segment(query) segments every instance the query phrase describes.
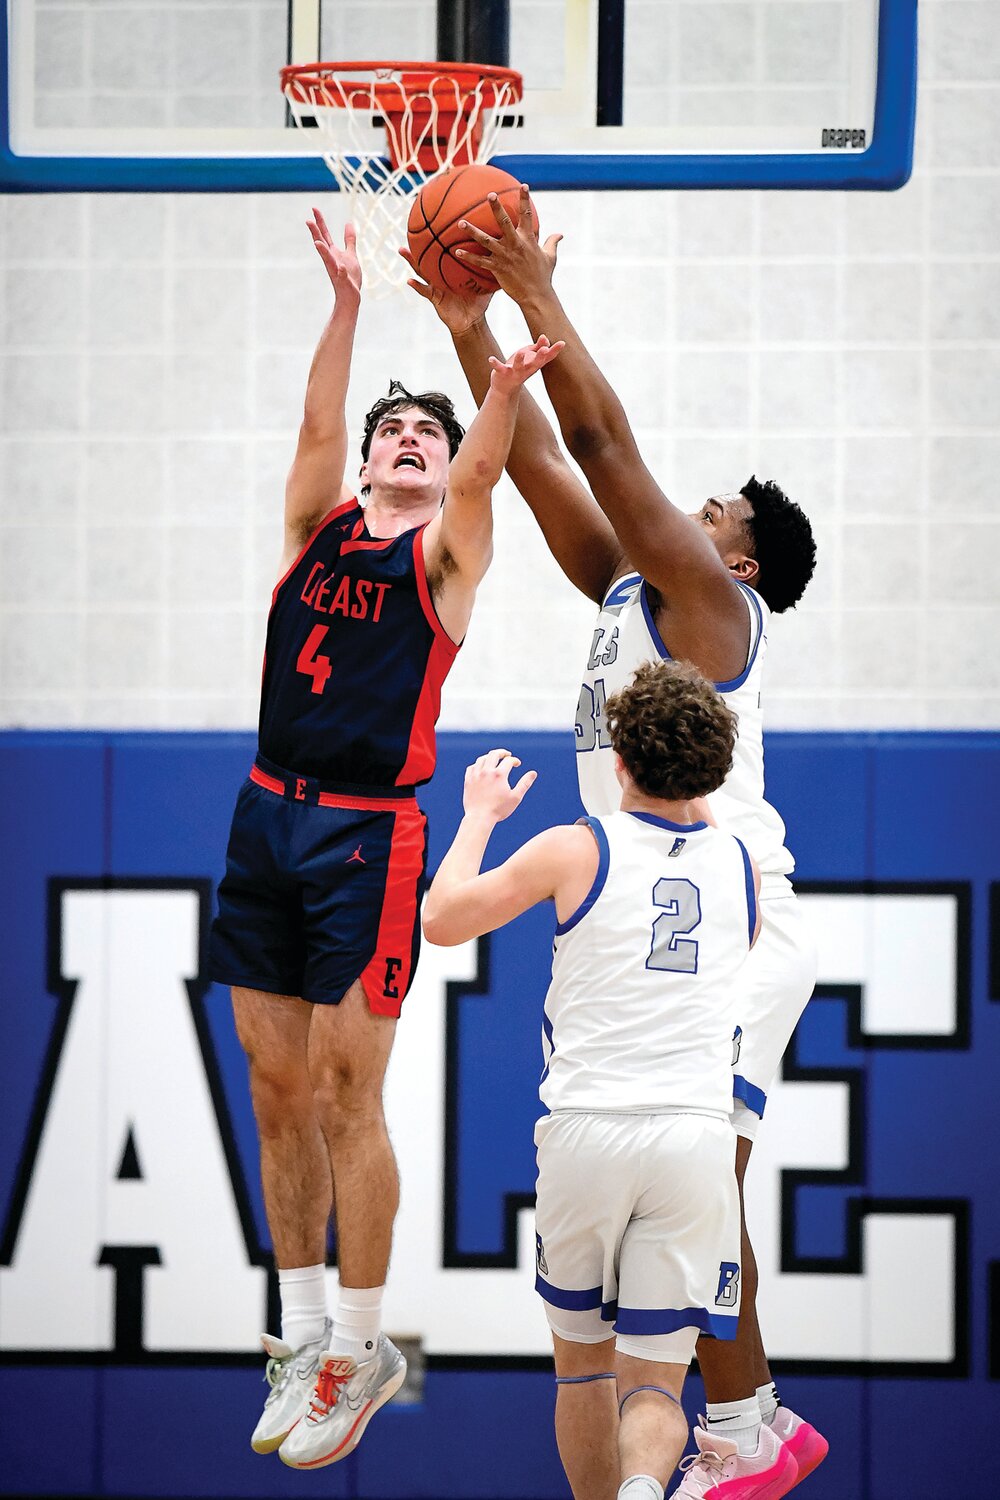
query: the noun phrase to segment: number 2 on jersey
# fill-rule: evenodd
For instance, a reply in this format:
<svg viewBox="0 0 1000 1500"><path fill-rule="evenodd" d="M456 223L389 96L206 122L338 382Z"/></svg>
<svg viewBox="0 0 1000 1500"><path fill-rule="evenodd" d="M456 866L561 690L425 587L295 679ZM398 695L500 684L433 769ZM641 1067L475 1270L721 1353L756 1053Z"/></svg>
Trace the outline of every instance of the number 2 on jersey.
<svg viewBox="0 0 1000 1500"><path fill-rule="evenodd" d="M311 692L321 694L332 673L331 659L327 656L317 654L318 647L328 632L329 626L316 625L309 634L300 652L296 662L296 671L312 678Z"/></svg>
<svg viewBox="0 0 1000 1500"><path fill-rule="evenodd" d="M698 941L685 936L696 928L702 919L699 888L686 879L662 878L655 883L652 894L653 904L664 911L653 922L651 950L646 962L647 969L690 974L697 973L698 963Z"/></svg>

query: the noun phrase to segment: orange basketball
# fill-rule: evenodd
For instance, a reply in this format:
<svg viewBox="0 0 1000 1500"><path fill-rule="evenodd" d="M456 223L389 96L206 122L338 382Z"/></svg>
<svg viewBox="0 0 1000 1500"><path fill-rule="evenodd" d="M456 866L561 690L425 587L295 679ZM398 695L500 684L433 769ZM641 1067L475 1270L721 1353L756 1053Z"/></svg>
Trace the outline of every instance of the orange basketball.
<svg viewBox="0 0 1000 1500"><path fill-rule="evenodd" d="M421 188L410 209L407 230L409 248L417 271L424 280L435 287L470 296L497 289L496 278L466 264L452 253L459 247L478 254L480 247L458 224L463 220L498 238L497 224L488 199L489 193L495 192L515 225L519 217L520 184L512 175L490 165L469 165L456 168L433 177ZM538 225L537 214L531 206L536 230Z"/></svg>

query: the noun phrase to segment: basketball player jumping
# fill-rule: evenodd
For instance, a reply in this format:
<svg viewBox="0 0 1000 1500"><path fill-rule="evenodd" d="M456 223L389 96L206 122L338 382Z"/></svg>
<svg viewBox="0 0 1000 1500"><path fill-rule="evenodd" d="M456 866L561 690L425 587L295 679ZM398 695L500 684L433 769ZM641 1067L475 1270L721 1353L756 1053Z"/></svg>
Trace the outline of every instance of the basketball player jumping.
<svg viewBox="0 0 1000 1500"><path fill-rule="evenodd" d="M531 329L542 326L566 342L564 356L544 377L568 447L584 471L591 492L575 476L537 404L522 399L507 468L569 580L600 605L578 705L576 731L581 797L589 813L610 812L617 792L604 709L606 699L643 660L675 657L689 659L715 683L740 719L734 768L710 803L719 825L743 838L762 870L762 937L741 973L741 1048L735 1070L736 1169L740 1192L769 1086L814 982L814 948L788 877L794 867L779 816L765 800L760 695L768 613L787 610L799 600L814 570L815 548L808 520L774 483L752 479L738 492L714 496L690 517L670 503L642 461L622 405L566 316L551 286L559 235L540 246L523 190L517 227L495 202L499 241L469 228L481 251L465 258L490 271L520 306ZM828 1445L814 1429L778 1403L755 1315L757 1271L744 1223L742 1243L743 1297L738 1337L734 1343L700 1342L697 1356L706 1385L708 1434L694 1434L704 1458L686 1477L678 1495L703 1496L718 1479L710 1453L736 1458L731 1500L778 1496L753 1467L763 1421L775 1429L796 1457L801 1479L823 1459ZM446 322L477 402L484 395L490 358L501 352L484 318L489 297L459 298L410 281ZM601 1398L583 1385L575 1397L583 1408Z"/></svg>
<svg viewBox="0 0 1000 1500"><path fill-rule="evenodd" d="M483 756L466 774L464 819L426 898L423 928L433 942L458 943L503 925L537 902L554 898L557 923L551 983L544 1005L542 1100L550 1112L536 1127L538 1287L552 1331L557 1379L556 1434L574 1500L659 1500L687 1442L680 1395L699 1332L721 1341L735 1337L739 1300L739 1212L731 1121L735 980L757 932L757 872L741 841L701 820L694 801L719 788L731 764L737 721L718 693L690 664L650 661L607 702L607 727L621 810L538 834L495 871L478 873L493 826L514 811L535 776L530 772L510 787L507 776L520 763L504 749ZM758 1467L794 1482L795 1458L766 1427Z"/></svg>
<svg viewBox="0 0 1000 1500"><path fill-rule="evenodd" d="M257 759L238 796L211 943L211 973L231 988L237 1031L248 1058L267 1216L279 1275L283 1337L264 1339L272 1389L251 1441L257 1452L275 1451L292 1467L313 1468L341 1459L355 1447L370 1417L403 1383L406 1363L379 1327L398 1191L396 1167L382 1112L382 1083L397 1021L416 961L425 864L425 822L413 791L433 773L441 687L459 649L492 548L491 494L508 454L522 382L560 351L543 338L492 368L489 392L465 437L448 398L436 392L413 397L396 382L367 415L362 446L362 502L341 493L347 452L345 404L362 283L350 227L340 251L317 210L311 233L334 288L335 303L310 369L297 450L286 488L283 556L268 623ZM341 1290L331 1326L324 1295L327 1226L334 1205Z"/></svg>

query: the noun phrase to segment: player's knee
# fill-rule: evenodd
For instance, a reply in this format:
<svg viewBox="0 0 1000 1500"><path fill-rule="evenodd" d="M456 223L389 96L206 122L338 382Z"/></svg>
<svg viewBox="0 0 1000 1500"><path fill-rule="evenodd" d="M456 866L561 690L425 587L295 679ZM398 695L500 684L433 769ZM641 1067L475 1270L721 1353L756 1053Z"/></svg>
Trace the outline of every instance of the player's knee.
<svg viewBox="0 0 1000 1500"><path fill-rule="evenodd" d="M303 1113L311 1113L313 1108L312 1090L307 1071L302 1065L248 1054L252 1103L259 1133L263 1136L279 1135L290 1121L299 1119Z"/></svg>
<svg viewBox="0 0 1000 1500"><path fill-rule="evenodd" d="M326 1062L313 1079L314 1099L327 1134L343 1134L363 1132L382 1119L381 1093L365 1070L357 1069L348 1058L339 1058Z"/></svg>

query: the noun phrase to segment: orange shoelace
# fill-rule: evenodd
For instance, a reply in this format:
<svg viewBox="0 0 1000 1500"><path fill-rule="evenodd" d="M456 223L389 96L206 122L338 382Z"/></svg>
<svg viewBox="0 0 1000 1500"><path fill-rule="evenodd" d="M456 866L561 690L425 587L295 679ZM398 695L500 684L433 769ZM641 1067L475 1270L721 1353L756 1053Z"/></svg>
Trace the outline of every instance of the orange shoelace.
<svg viewBox="0 0 1000 1500"><path fill-rule="evenodd" d="M325 1366L318 1373L310 1408L312 1413L319 1417L325 1417L336 1403L343 1387L349 1377L345 1374L338 1375Z"/></svg>

